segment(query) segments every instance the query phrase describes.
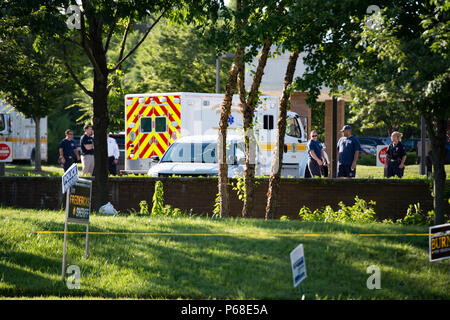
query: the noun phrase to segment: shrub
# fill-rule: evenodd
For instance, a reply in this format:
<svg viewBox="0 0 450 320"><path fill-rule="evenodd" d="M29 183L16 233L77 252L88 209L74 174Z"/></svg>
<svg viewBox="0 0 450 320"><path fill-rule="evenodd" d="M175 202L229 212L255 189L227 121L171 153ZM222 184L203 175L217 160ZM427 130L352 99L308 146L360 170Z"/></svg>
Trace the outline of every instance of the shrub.
<svg viewBox="0 0 450 320"><path fill-rule="evenodd" d="M417 152L407 152L407 157L405 161L405 165L413 165L418 163L418 157L416 153Z"/></svg>
<svg viewBox="0 0 450 320"><path fill-rule="evenodd" d="M153 205L152 208L151 215L162 215L163 213L164 203L164 196L163 185L161 181L157 181L155 185L155 189L154 194L152 200Z"/></svg>
<svg viewBox="0 0 450 320"><path fill-rule="evenodd" d="M372 206L376 204L374 201L370 201L367 203L364 199L360 199L357 195L355 198L355 204L352 206L347 206L341 201L339 204L340 209L336 211L332 209L332 207L328 205L322 210L317 209L313 212L308 208L304 206L300 209L299 216L304 221L338 222L365 223L369 223L375 221L375 212Z"/></svg>
<svg viewBox="0 0 450 320"><path fill-rule="evenodd" d="M424 214L420 206L420 203L418 203L413 205L411 204L407 210L406 216L402 219L397 219L397 223L405 225L422 225L420 224L431 225L434 221L434 212L433 210L429 211L427 215Z"/></svg>
<svg viewBox="0 0 450 320"><path fill-rule="evenodd" d="M358 159L358 163L359 165L376 166L376 156L374 155L360 154Z"/></svg>
<svg viewBox="0 0 450 320"><path fill-rule="evenodd" d="M140 209L139 214L142 215L149 215L148 205L147 201L143 200L139 202Z"/></svg>

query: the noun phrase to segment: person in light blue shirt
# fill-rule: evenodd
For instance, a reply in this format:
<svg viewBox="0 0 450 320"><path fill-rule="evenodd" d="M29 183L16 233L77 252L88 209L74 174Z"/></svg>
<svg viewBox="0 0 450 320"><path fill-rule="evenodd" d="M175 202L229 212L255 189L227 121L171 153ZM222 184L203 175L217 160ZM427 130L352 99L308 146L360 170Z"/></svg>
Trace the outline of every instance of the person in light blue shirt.
<svg viewBox="0 0 450 320"><path fill-rule="evenodd" d="M345 125L342 129L343 135L338 142L337 146L339 154L339 158L337 172L337 177L343 177L354 178L356 174L356 166L359 155L361 148L360 144L357 138L352 135L352 129L350 125Z"/></svg>
<svg viewBox="0 0 450 320"><path fill-rule="evenodd" d="M310 139L307 145L308 165L308 169L312 178L316 176L320 177L322 176L321 171L321 167L324 163L324 153L323 148L321 144L318 139L318 134L316 130L313 130L310 135Z"/></svg>

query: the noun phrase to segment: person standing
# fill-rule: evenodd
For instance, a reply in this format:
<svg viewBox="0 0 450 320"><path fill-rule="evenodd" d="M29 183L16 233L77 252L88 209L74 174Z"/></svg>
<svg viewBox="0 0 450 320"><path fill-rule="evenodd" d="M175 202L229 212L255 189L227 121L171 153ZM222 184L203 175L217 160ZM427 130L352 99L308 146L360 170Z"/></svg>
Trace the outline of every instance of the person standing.
<svg viewBox="0 0 450 320"><path fill-rule="evenodd" d="M357 162L361 148L360 144L357 138L352 135L352 129L350 125L345 125L342 129L343 137L340 138L337 145L339 156L337 171L337 177L343 177L354 178L356 174L356 168Z"/></svg>
<svg viewBox="0 0 450 320"><path fill-rule="evenodd" d="M59 146L60 161L64 169L64 172L67 171L70 166L80 160L80 158L75 141L73 139L73 132L70 128L65 131L65 139L62 140Z"/></svg>
<svg viewBox="0 0 450 320"><path fill-rule="evenodd" d="M117 166L120 153L119 152L119 148L116 140L108 135L107 136L107 143L108 155L109 169L109 173L113 175L117 175Z"/></svg>
<svg viewBox="0 0 450 320"><path fill-rule="evenodd" d="M386 155L386 162L385 167L387 167L387 178L397 176L402 179L404 172L404 166L406 158L406 151L404 146L401 141L402 134L396 131L391 134L391 138L392 142L389 145Z"/></svg>
<svg viewBox="0 0 450 320"><path fill-rule="evenodd" d="M93 175L94 167L94 149L93 130L91 125L86 125L84 128L84 133L80 140L81 152L82 175L86 175L88 174Z"/></svg>
<svg viewBox="0 0 450 320"><path fill-rule="evenodd" d="M311 177L319 176L320 177L322 176L321 167L324 163L324 153L323 148L321 144L318 139L318 134L316 130L313 130L310 135L310 139L308 142L307 147L308 163L308 167Z"/></svg>

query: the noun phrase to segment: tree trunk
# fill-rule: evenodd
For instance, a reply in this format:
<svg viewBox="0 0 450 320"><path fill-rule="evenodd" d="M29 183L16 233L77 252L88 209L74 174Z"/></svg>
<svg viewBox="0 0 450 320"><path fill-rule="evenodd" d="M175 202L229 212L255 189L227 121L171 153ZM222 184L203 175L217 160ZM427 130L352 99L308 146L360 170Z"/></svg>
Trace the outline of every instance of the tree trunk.
<svg viewBox="0 0 450 320"><path fill-rule="evenodd" d="M92 18L89 24L89 32L91 41L88 42L91 45L92 55L97 65L94 68L93 99L93 119L94 141L94 159L95 163L94 172L95 178L93 187L95 194L94 210L98 210L103 205L109 201L108 189L108 168L107 145L107 132L109 120L107 104L108 92L107 88L108 84L108 78L107 59L106 54L102 46L102 22Z"/></svg>
<svg viewBox="0 0 450 320"><path fill-rule="evenodd" d="M432 150L431 156L433 165L433 194L434 192L433 204L435 216L434 221L435 225L441 224L445 223L445 196L444 196L446 177L445 166L444 162L446 149L445 148L446 138L447 120L439 120L435 121L425 116L427 130L430 137Z"/></svg>
<svg viewBox="0 0 450 320"><path fill-rule="evenodd" d="M292 82L299 54L298 52L294 52L290 56L286 71L282 96L279 109L279 118L277 124L278 137L275 148L274 157L273 157L271 173L269 180L269 184L267 196L267 202L265 219L273 218L276 215L278 202L278 195L283 158L284 140L286 129L287 108L291 94L290 86Z"/></svg>
<svg viewBox="0 0 450 320"><path fill-rule="evenodd" d="M272 42L270 38L265 40L264 44L255 74L253 78L251 89L246 103L242 104L242 93L241 96L241 102L243 113L243 121L245 137L244 142L245 143L246 157L244 175L244 189L245 193L242 214L244 218L253 216L254 199L253 195L254 191L255 162L256 144L252 127L255 110L259 100L259 89L261 81L267 61L268 56ZM240 91L245 91L245 87L243 87L243 82L244 76L240 82ZM240 74L244 72L243 62L240 67Z"/></svg>
<svg viewBox="0 0 450 320"><path fill-rule="evenodd" d="M41 151L40 132L40 125L41 125L40 121L40 117L36 117L34 118L35 126L35 146L34 150L35 150L34 156L35 166L35 170L36 172L40 172L42 171L41 164Z"/></svg>
<svg viewBox="0 0 450 320"><path fill-rule="evenodd" d="M221 113L219 125L219 130L217 146L218 160L219 164L218 187L220 198L220 216L223 217L228 216L230 212L229 194L228 185L228 166L226 156L226 143L228 123L228 119L230 115L232 100L237 81L237 75L239 70L238 66L239 62L242 58L243 51L242 47L238 47L229 74L225 90L225 96L221 108Z"/></svg>

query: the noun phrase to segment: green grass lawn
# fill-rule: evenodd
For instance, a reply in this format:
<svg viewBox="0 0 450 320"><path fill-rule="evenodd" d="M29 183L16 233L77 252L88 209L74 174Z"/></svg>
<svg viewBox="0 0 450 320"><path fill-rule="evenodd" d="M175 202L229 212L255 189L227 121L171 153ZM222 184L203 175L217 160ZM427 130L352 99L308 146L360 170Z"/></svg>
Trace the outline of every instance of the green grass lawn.
<svg viewBox="0 0 450 320"><path fill-rule="evenodd" d="M428 233L426 226L405 226L376 223L365 225L246 219L226 219L218 220L196 217L154 217L122 216L110 217L95 215L91 216L90 259L84 259L85 236L81 233L68 235L68 264L81 267L81 289L68 289L65 282L61 282L61 265L64 234L39 234L38 231L52 230L60 232L64 230L64 212L0 208L0 296L7 297L121 298L194 299L298 299L304 294L306 299L450 299L450 260L430 263L428 259L428 236L408 235ZM304 245L307 276L300 287L293 288L289 253L300 243ZM373 264L381 269L381 289L369 290L365 284L369 276L366 271ZM86 231L83 225L69 224L69 231ZM361 234L379 234L380 236L365 236Z"/></svg>

